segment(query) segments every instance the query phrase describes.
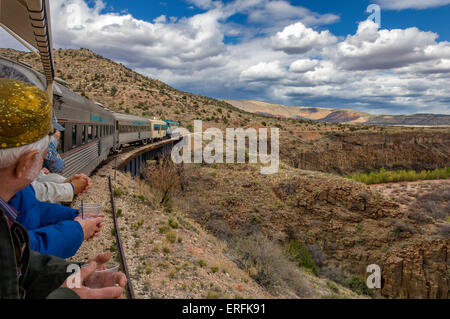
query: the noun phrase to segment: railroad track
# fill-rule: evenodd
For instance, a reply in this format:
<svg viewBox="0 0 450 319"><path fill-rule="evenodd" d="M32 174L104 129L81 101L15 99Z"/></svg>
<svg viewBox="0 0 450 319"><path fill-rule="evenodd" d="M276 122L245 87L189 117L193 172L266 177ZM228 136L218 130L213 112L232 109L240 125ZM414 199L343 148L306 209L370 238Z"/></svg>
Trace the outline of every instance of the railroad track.
<svg viewBox="0 0 450 319"><path fill-rule="evenodd" d="M128 266L126 261L126 257L124 252L120 234L120 228L118 227L114 197L112 185L111 176L108 176L109 187L111 204L113 219L114 226L115 230L116 240L120 257L121 266L126 276L127 280L127 284L126 288L128 297L130 299L135 299L134 289L133 288L130 275L128 270Z"/></svg>
<svg viewBox="0 0 450 319"><path fill-rule="evenodd" d="M129 272L125 253L123 247L120 233L120 229L117 218L116 209L114 198L113 188L111 176L108 176L108 181L110 197L110 202L112 211L114 230L115 228L115 235L120 259L121 267L126 276L127 280L127 284L126 288L127 294L129 299L135 299L135 295L134 290ZM131 146L124 149L121 153L110 156L103 162L93 171L91 175L95 175L98 171L101 168L115 160L114 168L119 170L123 167L122 163L117 163L118 158L122 156L121 161L127 161L129 157L127 154L131 154L133 157L133 152L137 151L142 152L141 148L148 148L152 145L145 145L143 146ZM159 145L156 142L155 145Z"/></svg>

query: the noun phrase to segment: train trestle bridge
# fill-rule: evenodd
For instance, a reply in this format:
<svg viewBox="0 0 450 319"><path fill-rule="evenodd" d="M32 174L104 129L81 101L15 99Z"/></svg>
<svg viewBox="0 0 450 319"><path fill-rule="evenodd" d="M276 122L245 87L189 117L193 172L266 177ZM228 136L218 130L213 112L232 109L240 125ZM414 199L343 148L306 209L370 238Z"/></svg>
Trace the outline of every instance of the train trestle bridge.
<svg viewBox="0 0 450 319"><path fill-rule="evenodd" d="M130 152L123 154L118 154L114 160L115 162L115 168L120 171L126 173L131 173L132 178L134 178L141 175L142 169L147 161L160 158L166 155L170 156L172 149L177 143L181 141L182 137L177 137L147 145L142 146Z"/></svg>

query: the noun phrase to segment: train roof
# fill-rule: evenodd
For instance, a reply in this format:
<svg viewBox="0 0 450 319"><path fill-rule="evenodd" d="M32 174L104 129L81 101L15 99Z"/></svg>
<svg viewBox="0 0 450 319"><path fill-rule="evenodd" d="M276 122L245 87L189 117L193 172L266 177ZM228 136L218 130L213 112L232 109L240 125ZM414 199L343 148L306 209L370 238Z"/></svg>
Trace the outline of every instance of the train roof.
<svg viewBox="0 0 450 319"><path fill-rule="evenodd" d="M179 125L180 123L176 121L169 120L165 120L163 121L169 124Z"/></svg>
<svg viewBox="0 0 450 319"><path fill-rule="evenodd" d="M165 121L157 119L154 119L150 120L152 124L162 124L166 125L167 123Z"/></svg>
<svg viewBox="0 0 450 319"><path fill-rule="evenodd" d="M133 115L117 113L118 112L115 112L113 113L115 118L120 121L132 121L147 122L149 125L151 120L144 118Z"/></svg>

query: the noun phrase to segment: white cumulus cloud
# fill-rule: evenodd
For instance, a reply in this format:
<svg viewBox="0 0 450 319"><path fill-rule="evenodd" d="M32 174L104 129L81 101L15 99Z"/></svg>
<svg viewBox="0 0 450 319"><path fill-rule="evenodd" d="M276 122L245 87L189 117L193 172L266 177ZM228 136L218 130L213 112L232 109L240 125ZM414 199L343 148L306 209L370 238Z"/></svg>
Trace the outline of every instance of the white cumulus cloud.
<svg viewBox="0 0 450 319"><path fill-rule="evenodd" d="M365 21L360 23L357 31L355 35L348 36L345 40L337 45L336 56L336 60L341 67L351 70L390 69L404 67L413 64L432 60L442 58L450 54L450 43L447 42L437 43L438 34L431 32L423 32L416 28L385 30L378 30L378 25L371 21Z"/></svg>
<svg viewBox="0 0 450 319"><path fill-rule="evenodd" d="M423 9L439 7L444 6L450 4L450 0L375 0L375 2L379 4L384 9L402 10L403 9Z"/></svg>
<svg viewBox="0 0 450 319"><path fill-rule="evenodd" d="M279 32L272 38L273 44L275 49L283 51L288 54L300 54L305 53L315 48L320 48L327 45L333 44L337 42L337 38L327 30L319 32L307 27L303 23L299 22L285 27L283 31Z"/></svg>
<svg viewBox="0 0 450 319"><path fill-rule="evenodd" d="M311 70L315 68L319 63L319 61L310 59L300 59L295 61L290 65L289 69L291 72L298 73L303 73Z"/></svg>

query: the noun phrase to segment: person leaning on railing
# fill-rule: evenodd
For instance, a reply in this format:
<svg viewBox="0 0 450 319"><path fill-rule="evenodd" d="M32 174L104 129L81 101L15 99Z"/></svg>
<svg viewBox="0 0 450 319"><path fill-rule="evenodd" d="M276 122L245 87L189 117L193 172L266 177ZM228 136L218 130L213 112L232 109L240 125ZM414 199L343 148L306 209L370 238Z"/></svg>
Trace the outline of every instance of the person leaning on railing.
<svg viewBox="0 0 450 319"><path fill-rule="evenodd" d="M75 288L70 288L67 279L69 275L68 268L71 264L59 258L47 255L42 255L31 250L29 244L29 237L25 228L16 221L18 212L8 204L15 195L30 184L37 176L42 167L44 155L48 147L49 139L48 135L53 129L51 122L51 108L47 94L35 87L19 81L4 79L0 79L0 238L0 299L37 298L120 298L127 281L124 273L104 272L96 272L97 268L102 266L110 258L110 254L99 255L83 266L79 272L81 285ZM102 289L92 289L88 287L102 283Z"/></svg>

